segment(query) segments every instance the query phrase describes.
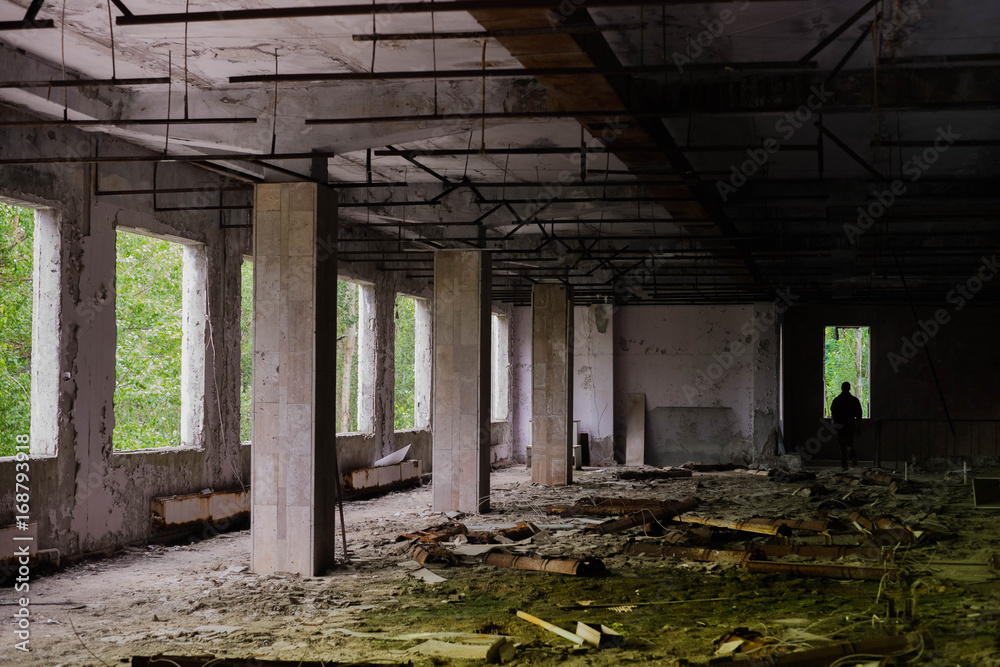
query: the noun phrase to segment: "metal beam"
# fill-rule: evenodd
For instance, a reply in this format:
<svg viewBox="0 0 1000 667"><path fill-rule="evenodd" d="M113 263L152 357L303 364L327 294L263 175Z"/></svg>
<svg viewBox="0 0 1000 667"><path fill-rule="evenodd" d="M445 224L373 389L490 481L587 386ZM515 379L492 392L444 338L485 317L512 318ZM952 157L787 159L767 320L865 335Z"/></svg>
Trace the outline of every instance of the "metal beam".
<svg viewBox="0 0 1000 667"><path fill-rule="evenodd" d="M26 10L24 18L20 21L8 21L0 22L0 31L5 31L46 28L54 28L54 22L49 19L37 19L36 17L45 0L33 0Z"/></svg>
<svg viewBox="0 0 1000 667"><path fill-rule="evenodd" d="M353 34L353 41L413 41L463 39L485 39L510 36L542 36L560 34L572 34L586 32L617 32L643 29L648 24L641 22L629 22L631 23L608 24L589 26L556 25L521 28L499 29L488 31L455 31Z"/></svg>
<svg viewBox="0 0 1000 667"><path fill-rule="evenodd" d="M658 63L642 66L620 66L609 68L571 67L534 67L514 68L434 70L411 70L376 72L321 72L277 74L243 75L229 77L229 83L271 83L370 81L451 79L518 78L545 76L589 76L622 77L676 72L676 65L672 63ZM814 70L817 63L797 63L780 61L772 62L731 63L724 65L712 65L711 70L729 70L735 68L745 70Z"/></svg>
<svg viewBox="0 0 1000 667"><path fill-rule="evenodd" d="M463 12L477 10L559 9L559 0L453 0L449 2L429 2L415 1L340 5L204 11L150 14L117 17L116 24L122 26L250 20L293 19L344 16L361 16L425 13ZM625 7L706 4L730 4L732 0L587 0L587 7ZM797 2L802 0L770 0L774 1Z"/></svg>
<svg viewBox="0 0 1000 667"><path fill-rule="evenodd" d="M154 77L152 78L123 78L101 79L73 79L51 80L21 81L0 81L0 88L8 89L13 88L17 89L26 88L66 88L83 87L161 85L170 84L170 77Z"/></svg>

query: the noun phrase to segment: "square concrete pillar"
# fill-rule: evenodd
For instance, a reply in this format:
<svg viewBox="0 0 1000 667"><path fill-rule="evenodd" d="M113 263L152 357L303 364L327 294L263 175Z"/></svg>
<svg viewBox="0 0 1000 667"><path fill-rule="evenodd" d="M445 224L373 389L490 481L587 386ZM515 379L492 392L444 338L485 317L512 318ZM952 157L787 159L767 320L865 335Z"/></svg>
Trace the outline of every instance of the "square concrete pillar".
<svg viewBox="0 0 1000 667"><path fill-rule="evenodd" d="M433 404L433 506L435 511L485 512L489 510L490 444L490 417L491 271L491 256L486 252L442 250L435 253L433 320L434 332Z"/></svg>
<svg viewBox="0 0 1000 667"><path fill-rule="evenodd" d="M574 356L573 308L571 287L563 285L534 285L532 291L532 481L548 485L563 485L572 483L573 360Z"/></svg>
<svg viewBox="0 0 1000 667"><path fill-rule="evenodd" d="M254 254L254 330L252 463L252 568L257 574L291 572L306 576L320 575L335 564L335 509L336 430L334 405L336 392L337 207L333 190L311 183L258 184L255 193Z"/></svg>

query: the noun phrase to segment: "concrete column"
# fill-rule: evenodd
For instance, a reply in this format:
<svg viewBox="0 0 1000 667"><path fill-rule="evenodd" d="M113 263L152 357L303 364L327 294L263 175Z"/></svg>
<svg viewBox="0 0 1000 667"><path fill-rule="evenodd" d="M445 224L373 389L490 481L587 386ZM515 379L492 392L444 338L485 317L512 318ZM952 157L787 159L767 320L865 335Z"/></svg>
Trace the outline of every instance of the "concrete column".
<svg viewBox="0 0 1000 667"><path fill-rule="evenodd" d="M252 568L255 573L291 572L306 576L319 575L335 563L335 490L333 473L336 453L335 399L336 365L337 214L335 195L328 189L311 183L258 184L255 194L254 257L254 336L252 466Z"/></svg>
<svg viewBox="0 0 1000 667"><path fill-rule="evenodd" d="M573 363L573 308L571 287L563 285L534 285L532 292L532 482L550 485L570 484L572 476Z"/></svg>
<svg viewBox="0 0 1000 667"><path fill-rule="evenodd" d="M432 302L426 299L415 299L415 351L414 378L415 428L428 428L431 424L432 366L433 353L432 348Z"/></svg>
<svg viewBox="0 0 1000 667"><path fill-rule="evenodd" d="M444 251L435 252L434 304L433 457L433 506L435 511L485 512L489 510L490 429L491 256L483 251Z"/></svg>

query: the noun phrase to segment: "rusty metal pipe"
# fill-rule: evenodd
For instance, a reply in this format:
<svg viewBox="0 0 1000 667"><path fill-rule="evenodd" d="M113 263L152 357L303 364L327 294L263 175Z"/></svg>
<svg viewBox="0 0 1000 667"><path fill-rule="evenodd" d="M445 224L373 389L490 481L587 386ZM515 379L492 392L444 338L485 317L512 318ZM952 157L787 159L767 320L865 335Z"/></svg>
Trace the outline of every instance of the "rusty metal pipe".
<svg viewBox="0 0 1000 667"><path fill-rule="evenodd" d="M696 509L700 501L693 496L678 502L665 502L660 506L653 509L641 509L620 519L589 528L586 532L597 534L611 534L639 526L651 521L667 521L684 512Z"/></svg>
<svg viewBox="0 0 1000 667"><path fill-rule="evenodd" d="M599 559L546 558L500 553L490 553L485 556L482 561L484 565L514 569L549 572L579 576L598 576L606 574L606 569L603 562Z"/></svg>
<svg viewBox="0 0 1000 667"><path fill-rule="evenodd" d="M686 514L682 514L677 517L678 521L741 531L774 536L788 536L791 532L788 527L780 525L770 525L745 521L740 521L698 516Z"/></svg>
<svg viewBox="0 0 1000 667"><path fill-rule="evenodd" d="M653 544L630 541L625 544L623 551L626 555L638 555L642 554L670 558L677 558L705 562L714 562L744 565L751 557L751 552L739 550L717 550L702 548Z"/></svg>
<svg viewBox="0 0 1000 667"><path fill-rule="evenodd" d="M850 579L879 581L887 574L897 575L899 571L895 569L889 569L806 564L754 561L749 561L744 565L748 571L764 574L775 574L780 573L801 576L809 576L842 579Z"/></svg>

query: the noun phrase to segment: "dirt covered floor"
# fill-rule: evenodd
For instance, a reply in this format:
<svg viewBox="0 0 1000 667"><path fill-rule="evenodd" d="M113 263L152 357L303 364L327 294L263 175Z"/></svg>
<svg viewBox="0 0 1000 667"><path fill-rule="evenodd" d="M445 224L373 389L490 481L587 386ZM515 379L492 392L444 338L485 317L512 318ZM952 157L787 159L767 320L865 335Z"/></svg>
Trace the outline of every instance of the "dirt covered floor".
<svg viewBox="0 0 1000 667"><path fill-rule="evenodd" d="M523 543L500 545L513 553L603 560L608 576L588 577L496 568L479 564L480 556L462 556L460 564L426 566L445 581L426 583L399 535L450 520L430 510L430 487L345 504L352 563L324 577L260 576L250 573L250 531L230 533L181 545L128 547L115 557L79 563L31 583L33 624L30 655L14 650L12 616L1 621L0 665L119 665L137 655L209 655L258 660L375 661L390 664L476 664L468 661L427 656L418 651L427 639L462 643L464 636L435 633L471 633L509 636L515 654L509 665L589 665L703 663L719 651L744 660L770 653L895 636L924 628L934 642L900 659L898 664L1000 666L1000 573L987 564L1000 547L999 511L973 508L971 486L962 485L962 474L924 471L911 475L912 489L858 483L860 471L838 480L833 471L818 471L815 481L761 476L738 471L696 472L690 477L643 480L620 480L624 468L579 471L571 488L546 488L531 484L529 471L516 467L494 471L491 513L458 518L471 531L528 520L542 531ZM751 549L760 544L876 544L893 552L889 563L855 553L837 561L800 556L766 557L766 561L884 569L878 581L750 572L739 565L624 554L628 538L659 546L667 539L706 539L707 529L684 532L693 524L661 521L668 537L649 536L657 525L604 536L584 532L605 517L576 518L545 514L548 504L592 503L596 497L674 500L698 497L698 516L735 520L766 518L831 520L826 534L798 529L779 537L717 528L701 549ZM624 636L625 647L602 650L576 644L516 617L519 609L573 632L578 621L604 624ZM877 665L880 659L862 656L843 659L836 665ZM886 529L864 523L888 517L905 525ZM13 610L14 592L2 590L3 609ZM851 521L851 512L860 512L866 519ZM976 474L1000 477L996 470Z"/></svg>

